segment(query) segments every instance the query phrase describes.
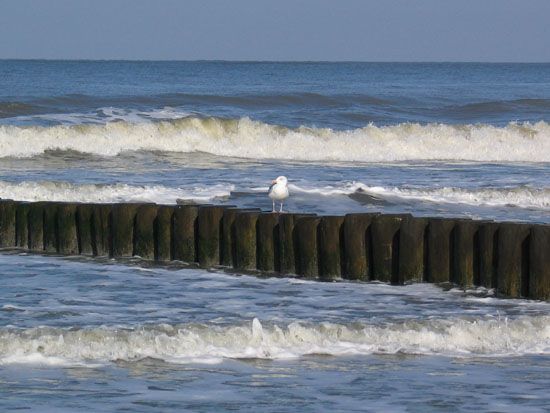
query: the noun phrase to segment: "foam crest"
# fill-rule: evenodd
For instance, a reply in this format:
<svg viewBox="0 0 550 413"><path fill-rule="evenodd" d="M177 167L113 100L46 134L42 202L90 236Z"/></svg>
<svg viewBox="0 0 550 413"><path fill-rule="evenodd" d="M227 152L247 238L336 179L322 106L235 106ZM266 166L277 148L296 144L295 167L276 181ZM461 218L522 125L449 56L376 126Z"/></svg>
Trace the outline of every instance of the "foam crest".
<svg viewBox="0 0 550 413"><path fill-rule="evenodd" d="M228 197L235 187L231 185L194 186L181 188L172 188L159 185L151 186L144 186L121 184L74 184L66 182L43 181L39 182L26 181L18 183L0 181L0 198L28 201L90 202L104 203L125 202L150 202L172 204L178 199L190 200L202 202Z"/></svg>
<svg viewBox="0 0 550 413"><path fill-rule="evenodd" d="M200 362L218 362L227 358L235 359L248 358L283 359L318 354L338 356L364 354L432 354L448 356L501 356L531 354L550 354L550 316L533 316L511 320L498 318L421 320L382 325L320 323L316 324L293 322L284 326L273 325L265 326L257 319L246 325L220 326L204 324L169 325L165 324L136 327L69 329L42 327L23 330L6 328L0 329L0 364L44 361L49 363L58 362L70 363L115 361L154 358L177 363Z"/></svg>
<svg viewBox="0 0 550 413"><path fill-rule="evenodd" d="M467 204L476 206L483 205L495 207L510 206L543 210L550 210L550 188L534 188L526 186L495 188L459 188L453 187L431 188L405 188L369 186L359 182L350 182L338 187L330 186L315 188L306 188L291 184L289 187L292 192L298 192L327 196L359 194L363 193L390 201L412 200L439 203Z"/></svg>
<svg viewBox="0 0 550 413"><path fill-rule="evenodd" d="M245 118L234 120L211 118L187 117L182 119L135 123L124 121L109 122L101 125L93 124L46 126L0 126L0 157L31 157L49 150L69 150L105 156L115 156L126 151L203 152L215 155L256 159L275 159L309 161L345 161L378 162L413 160L445 160L550 162L550 125L546 122L515 124L499 127L487 125L407 124L379 127L371 124L363 128L346 131L302 127L293 129L262 123Z"/></svg>

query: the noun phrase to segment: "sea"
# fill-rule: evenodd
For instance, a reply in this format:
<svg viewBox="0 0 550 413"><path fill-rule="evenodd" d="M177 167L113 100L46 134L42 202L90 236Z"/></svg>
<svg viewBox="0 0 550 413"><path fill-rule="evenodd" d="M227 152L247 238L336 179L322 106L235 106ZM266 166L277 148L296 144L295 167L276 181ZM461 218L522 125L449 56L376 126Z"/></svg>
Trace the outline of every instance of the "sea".
<svg viewBox="0 0 550 413"><path fill-rule="evenodd" d="M407 63L104 61L0 60L0 198L30 201L205 203L272 210L267 190L272 180L281 175L288 177L290 197L284 204L284 211L337 215L355 212L382 212L550 224L550 64ZM425 284L398 286L361 282L318 282L294 277L284 278L241 275L221 269L203 270L177 263L157 266L137 258L121 260L27 254L18 250L0 252L0 411L75 412L189 412L440 412L484 411L499 412L550 412L550 302L496 298L493 289L464 289Z"/></svg>

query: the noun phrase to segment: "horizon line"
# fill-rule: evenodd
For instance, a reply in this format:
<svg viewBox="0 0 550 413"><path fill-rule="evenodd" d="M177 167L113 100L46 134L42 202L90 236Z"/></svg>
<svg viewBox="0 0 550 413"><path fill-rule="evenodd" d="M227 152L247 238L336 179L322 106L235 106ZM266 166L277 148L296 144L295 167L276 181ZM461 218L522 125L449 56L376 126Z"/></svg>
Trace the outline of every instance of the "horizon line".
<svg viewBox="0 0 550 413"><path fill-rule="evenodd" d="M418 64L455 64L459 63L466 64L550 64L550 61L505 61L459 60L279 60L261 59L257 60L249 59L158 59L124 58L120 59L88 58L10 58L12 57L5 58L1 57L0 61L54 61L77 62L171 62L194 63L327 63L331 64L336 63L371 63Z"/></svg>

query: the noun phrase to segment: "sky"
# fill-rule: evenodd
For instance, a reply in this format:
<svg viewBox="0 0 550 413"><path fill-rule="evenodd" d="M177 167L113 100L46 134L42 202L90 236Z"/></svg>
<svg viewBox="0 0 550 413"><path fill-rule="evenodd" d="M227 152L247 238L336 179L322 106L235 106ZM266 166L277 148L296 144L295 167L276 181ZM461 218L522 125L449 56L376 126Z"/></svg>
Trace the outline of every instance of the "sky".
<svg viewBox="0 0 550 413"><path fill-rule="evenodd" d="M550 0L0 0L0 58L49 59L211 60L340 61L466 61L501 62L550 62Z"/></svg>

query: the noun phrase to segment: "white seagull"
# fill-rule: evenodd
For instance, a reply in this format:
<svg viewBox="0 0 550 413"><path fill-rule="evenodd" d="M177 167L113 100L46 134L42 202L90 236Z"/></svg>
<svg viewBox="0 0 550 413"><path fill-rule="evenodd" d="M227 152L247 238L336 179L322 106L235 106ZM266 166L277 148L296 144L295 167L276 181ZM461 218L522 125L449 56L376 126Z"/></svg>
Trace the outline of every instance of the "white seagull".
<svg viewBox="0 0 550 413"><path fill-rule="evenodd" d="M273 180L268 192L269 197L272 199L273 204L273 208L272 212L276 212L275 207L275 202L280 201L281 203L279 212L283 212L283 204L285 199L289 197L289 193L287 185L287 178L284 176L280 176L274 180Z"/></svg>

